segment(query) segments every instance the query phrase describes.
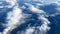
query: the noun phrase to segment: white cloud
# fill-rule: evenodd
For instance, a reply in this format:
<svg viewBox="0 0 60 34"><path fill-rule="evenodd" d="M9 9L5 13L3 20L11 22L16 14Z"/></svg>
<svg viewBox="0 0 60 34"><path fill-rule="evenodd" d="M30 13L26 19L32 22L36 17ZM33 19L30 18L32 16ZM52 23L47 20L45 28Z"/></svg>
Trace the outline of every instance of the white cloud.
<svg viewBox="0 0 60 34"><path fill-rule="evenodd" d="M30 7L28 9L32 11L33 13L37 13L39 17L38 16L39 20L43 21L42 22L42 25L39 27L40 31L41 34L46 34L46 32L51 28L48 26L50 23L50 21L46 18L45 17L46 12L44 12L44 11L37 8L32 5L26 4Z"/></svg>
<svg viewBox="0 0 60 34"><path fill-rule="evenodd" d="M40 31L41 34L46 34L46 32L51 28L48 26L50 23L50 21L46 18L45 17L46 12L44 12L44 11L37 8L32 5L26 4L30 7L28 9L32 11L33 13L37 13L39 17L37 18L42 21L42 25L39 27Z"/></svg>
<svg viewBox="0 0 60 34"><path fill-rule="evenodd" d="M22 11L19 7L18 9L18 6L15 6L13 10L14 11L8 12L7 19L7 23L8 21L6 29L4 29L3 34L7 34L19 25L23 23L20 22L20 19L21 21L23 17L26 18L23 16L22 15ZM45 16L45 12L44 11L39 9L28 3L24 3L28 6L28 9L35 13L37 13L39 17L38 16L39 20L43 21L42 22L42 25L39 27L41 34L45 34L50 28L48 25L50 24L50 21L46 18L45 18L44 14ZM9 3L12 4L8 6L13 6L17 3L16 2L15 0L7 0L5 1ZM25 34L31 34L34 30L34 28L30 28L26 30ZM23 7L25 8L24 5ZM23 20L22 22L24 22ZM41 16L41 14L42 14L42 15Z"/></svg>
<svg viewBox="0 0 60 34"><path fill-rule="evenodd" d="M46 25L51 23L48 21L48 19L41 15L42 16L37 17L41 20L42 20L43 24L47 24Z"/></svg>
<svg viewBox="0 0 60 34"><path fill-rule="evenodd" d="M3 8L5 6L0 6L0 8Z"/></svg>
<svg viewBox="0 0 60 34"><path fill-rule="evenodd" d="M43 26L42 24L40 28L39 26L40 33L42 34L46 34L48 30L49 32L50 29L51 28L46 25L44 23Z"/></svg>
<svg viewBox="0 0 60 34"><path fill-rule="evenodd" d="M34 28L32 27L31 29L31 27L27 29L25 33L26 34L32 34L34 32Z"/></svg>
<svg viewBox="0 0 60 34"><path fill-rule="evenodd" d="M3 0L9 4L10 5L6 5L5 7L12 8L15 4L16 6L17 0Z"/></svg>
<svg viewBox="0 0 60 34"><path fill-rule="evenodd" d="M16 5L14 4L18 1L14 0L4 0L7 2L12 5Z"/></svg>
<svg viewBox="0 0 60 34"><path fill-rule="evenodd" d="M0 34L2 34L1 31Z"/></svg>
<svg viewBox="0 0 60 34"><path fill-rule="evenodd" d="M41 34L46 34L46 32L50 30L50 27L48 25L50 24L50 20L49 22L48 19L43 16L41 16L38 18L42 21L42 25L39 27L40 31Z"/></svg>
<svg viewBox="0 0 60 34"><path fill-rule="evenodd" d="M30 5L28 9L35 13L41 14L39 13L46 13L44 11L37 8L32 5L31 6Z"/></svg>
<svg viewBox="0 0 60 34"><path fill-rule="evenodd" d="M8 12L7 18L7 22L9 22L5 25L7 25L6 29L4 29L3 34L7 34L19 25L22 23L20 21L22 17L22 11L19 7L18 9L18 6L15 6L13 10L14 11Z"/></svg>

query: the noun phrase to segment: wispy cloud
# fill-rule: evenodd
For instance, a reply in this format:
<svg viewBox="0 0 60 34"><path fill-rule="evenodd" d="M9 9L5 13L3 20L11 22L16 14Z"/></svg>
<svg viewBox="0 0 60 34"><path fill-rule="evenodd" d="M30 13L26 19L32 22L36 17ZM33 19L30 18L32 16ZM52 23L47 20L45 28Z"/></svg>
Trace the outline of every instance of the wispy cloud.
<svg viewBox="0 0 60 34"><path fill-rule="evenodd" d="M44 12L44 11L37 8L36 9L33 5L29 7L29 8L32 12L37 13L39 17L37 18L42 21L42 25L39 27L40 31L40 34L46 34L46 32L51 28L48 26L50 23L50 21L46 18L45 18L44 14L47 12ZM41 16L41 14L42 14L42 15Z"/></svg>
<svg viewBox="0 0 60 34"><path fill-rule="evenodd" d="M6 29L4 29L3 34L6 34L13 29L20 24L22 24L20 22L22 15L22 10L17 7L19 6L15 6L13 10L14 11L8 12L7 19L7 23L8 21Z"/></svg>
<svg viewBox="0 0 60 34"><path fill-rule="evenodd" d="M50 27L48 25L50 24L50 20L49 22L48 19L43 16L40 16L39 18L42 22L43 24L39 27L40 31L41 34L46 34L46 32L50 30Z"/></svg>
<svg viewBox="0 0 60 34"><path fill-rule="evenodd" d="M8 12L8 14L7 14L7 24L6 25L8 26L4 30L2 34L8 34L8 33L10 34L9 32L11 32L14 28L16 28L18 25L22 24L22 22L19 21L22 20L22 18L24 19L26 16L25 17L22 15L22 10L21 10L18 5L15 5L16 4L16 0L11 0L10 2L9 0L6 0L6 2L10 3L10 5L9 6L14 6L14 7L12 11ZM47 18L45 18L45 14L47 13L42 10L41 10L32 5L32 4L26 3L25 5L27 5L29 10L31 10L33 13L36 13L38 15L38 19L41 20L42 24L41 26L38 27L40 31L40 34L46 34L46 32L50 30L50 27L48 26L50 24L50 21ZM35 29L34 28L28 28L28 29L27 28L24 34L32 34ZM24 7L24 9L27 9ZM51 15L54 16L54 15ZM24 22L24 20L23 21ZM14 5L15 5L15 6ZM58 13L57 13L58 14ZM28 16L29 17L29 16ZM24 17L24 18L23 18ZM22 33L23 33L23 32Z"/></svg>

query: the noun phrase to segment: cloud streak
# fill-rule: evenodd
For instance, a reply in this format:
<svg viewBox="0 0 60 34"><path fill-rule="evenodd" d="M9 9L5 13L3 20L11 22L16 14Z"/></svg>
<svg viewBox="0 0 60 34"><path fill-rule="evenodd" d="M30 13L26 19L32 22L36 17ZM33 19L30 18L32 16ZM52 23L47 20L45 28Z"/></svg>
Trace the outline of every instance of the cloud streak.
<svg viewBox="0 0 60 34"><path fill-rule="evenodd" d="M23 15L22 15L22 10L19 7L18 5L15 5L16 4L16 0L11 0L10 2L9 0L6 0L6 2L10 3L10 5L9 6L14 6L14 7L12 11L8 12L8 14L7 14L7 24L6 25L7 27L4 29L4 31L2 32L2 34L10 34L10 33L13 29L16 28L18 25L22 24L22 22L20 20L22 20L23 17ZM50 27L48 26L50 24L50 21L47 18L45 18L45 14L47 13L42 10L41 10L33 6L33 5L26 3L26 4L29 8L28 9L31 10L33 13L35 13L39 16L38 19L41 20L42 24L41 26L38 27L40 31L40 34L46 34L46 32L50 30ZM33 28L30 28L26 30L25 34L32 34L34 30ZM15 6L14 5L15 5ZM25 18L25 17L24 17ZM24 20L23 20L24 21ZM32 30L32 31L31 31Z"/></svg>
<svg viewBox="0 0 60 34"><path fill-rule="evenodd" d="M50 30L50 27L48 26L50 23L50 21L46 18L45 17L46 12L43 11L37 8L32 5L32 6L29 7L29 8L32 12L37 13L39 17L38 18L40 21L41 19L42 25L39 27L38 27L40 31L40 34L46 34L46 32Z"/></svg>
<svg viewBox="0 0 60 34"><path fill-rule="evenodd" d="M15 28L19 25L21 24L20 21L22 17L22 10L19 8L17 7L19 6L15 6L13 10L13 11L8 12L7 17L7 25L6 23L7 26L5 30L4 28L3 34L8 34L9 33Z"/></svg>

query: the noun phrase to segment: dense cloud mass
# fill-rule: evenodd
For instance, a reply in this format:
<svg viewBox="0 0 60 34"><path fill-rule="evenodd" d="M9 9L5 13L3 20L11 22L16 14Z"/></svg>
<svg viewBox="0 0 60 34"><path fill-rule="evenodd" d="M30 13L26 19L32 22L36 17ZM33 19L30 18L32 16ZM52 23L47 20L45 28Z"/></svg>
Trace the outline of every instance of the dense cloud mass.
<svg viewBox="0 0 60 34"><path fill-rule="evenodd" d="M56 33L60 34L60 25L59 21L60 23L60 17L59 19L60 15L60 1L58 0L57 1L55 0L51 1L53 0L47 1L49 0L0 0L0 34L58 34Z"/></svg>

